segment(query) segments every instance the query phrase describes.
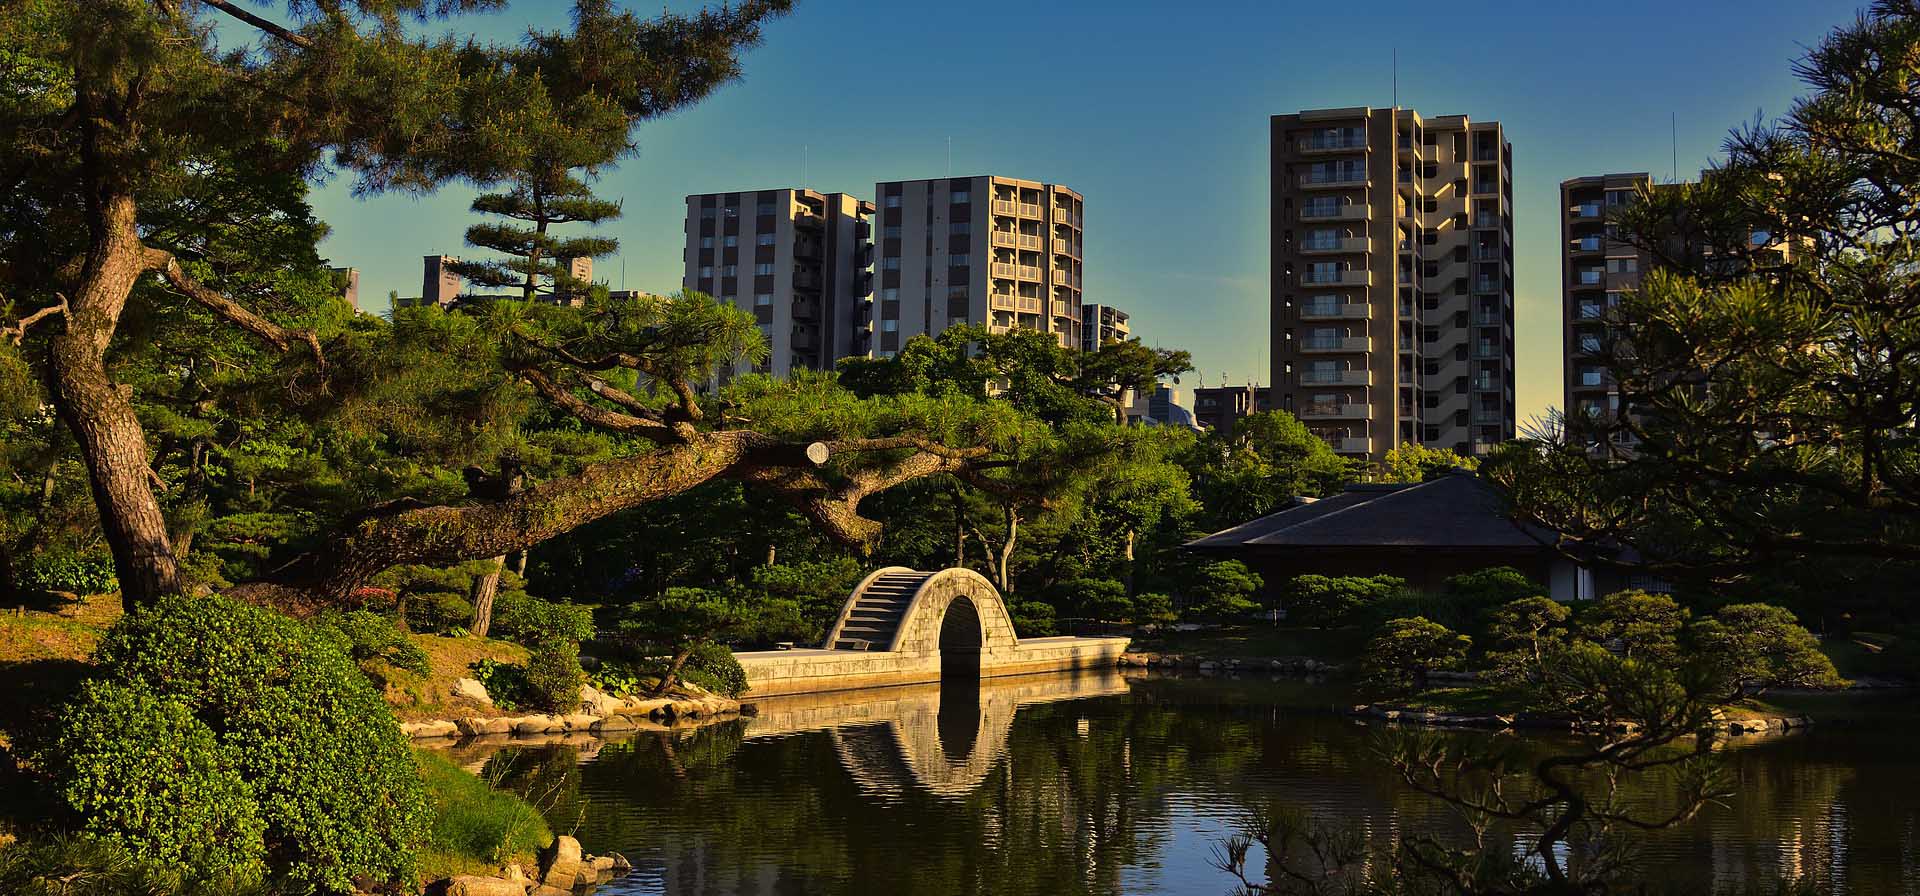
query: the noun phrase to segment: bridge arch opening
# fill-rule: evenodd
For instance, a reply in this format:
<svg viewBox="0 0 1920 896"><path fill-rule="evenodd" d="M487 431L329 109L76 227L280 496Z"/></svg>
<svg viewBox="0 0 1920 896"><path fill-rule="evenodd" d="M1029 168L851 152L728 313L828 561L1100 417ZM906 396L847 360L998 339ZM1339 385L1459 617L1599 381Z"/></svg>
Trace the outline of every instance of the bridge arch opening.
<svg viewBox="0 0 1920 896"><path fill-rule="evenodd" d="M978 609L970 597L955 597L946 607L941 623L938 645L941 662L942 679L968 678L977 679L980 673L980 663L984 633Z"/></svg>

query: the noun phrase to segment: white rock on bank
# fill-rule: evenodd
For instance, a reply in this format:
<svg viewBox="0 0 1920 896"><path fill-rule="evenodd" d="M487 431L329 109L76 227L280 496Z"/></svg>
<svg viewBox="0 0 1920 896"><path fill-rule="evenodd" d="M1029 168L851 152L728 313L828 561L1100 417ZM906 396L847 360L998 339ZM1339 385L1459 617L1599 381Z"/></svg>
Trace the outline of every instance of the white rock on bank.
<svg viewBox="0 0 1920 896"><path fill-rule="evenodd" d="M493 701L482 683L472 678L460 678L454 682L450 690L451 696L472 700L489 706L493 705Z"/></svg>

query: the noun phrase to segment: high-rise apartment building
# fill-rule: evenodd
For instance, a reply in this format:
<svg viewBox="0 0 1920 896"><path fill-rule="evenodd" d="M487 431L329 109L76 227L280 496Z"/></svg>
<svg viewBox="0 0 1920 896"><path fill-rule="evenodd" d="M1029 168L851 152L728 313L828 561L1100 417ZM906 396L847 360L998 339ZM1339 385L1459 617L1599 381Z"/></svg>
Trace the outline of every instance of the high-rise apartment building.
<svg viewBox="0 0 1920 896"><path fill-rule="evenodd" d="M831 370L839 358L869 354L873 321L870 222L874 204L843 193L820 193L802 188L688 195L687 203L684 289L701 291L754 313L771 352L759 370L783 377L796 368Z"/></svg>
<svg viewBox="0 0 1920 896"><path fill-rule="evenodd" d="M875 351L885 356L896 351L915 333L936 334L957 323L983 324L1000 333L1020 326L1053 335L1066 347L1082 346L1081 278L1083 196L1063 186L994 176L978 176L877 183L879 263Z"/></svg>
<svg viewBox="0 0 1920 896"><path fill-rule="evenodd" d="M1099 304L1082 304L1081 309L1081 350L1090 352L1097 350L1099 346L1108 342L1127 340L1131 336L1130 317L1127 313L1111 305Z"/></svg>
<svg viewBox="0 0 1920 896"><path fill-rule="evenodd" d="M1376 460L1400 443L1414 443L1471 454L1482 454L1515 435L1513 246L1511 147L1498 122L1473 122L1463 115L1423 118L1412 109L1355 107L1275 116L1271 118L1272 224L1272 397L1277 407L1295 414L1341 453Z"/></svg>
<svg viewBox="0 0 1920 896"><path fill-rule="evenodd" d="M1562 243L1564 371L1564 401L1562 411L1568 421L1583 419L1603 422L1620 411L1620 395L1602 359L1603 347L1609 344L1612 310L1619 305L1621 293L1638 287L1642 273L1653 261L1648 253L1610 236L1607 221L1610 210L1634 200L1640 190L1653 182L1646 172L1589 176L1567 180L1560 185Z"/></svg>

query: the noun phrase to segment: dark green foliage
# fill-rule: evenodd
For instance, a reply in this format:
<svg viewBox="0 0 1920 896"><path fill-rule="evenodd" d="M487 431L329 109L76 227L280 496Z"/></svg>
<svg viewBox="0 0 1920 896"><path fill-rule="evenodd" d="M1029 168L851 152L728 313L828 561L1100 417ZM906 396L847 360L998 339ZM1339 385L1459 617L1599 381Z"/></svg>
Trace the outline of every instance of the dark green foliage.
<svg viewBox="0 0 1920 896"><path fill-rule="evenodd" d="M482 684L494 705L504 710L510 711L532 705L534 700L528 678L526 665L504 663L490 659L483 659L469 666L474 678Z"/></svg>
<svg viewBox="0 0 1920 896"><path fill-rule="evenodd" d="M1252 599L1263 583L1260 576L1252 572L1240 561L1229 560L1204 563L1195 570L1196 576L1185 585L1186 606L1181 615L1186 617L1209 620L1222 620L1243 617L1259 609L1259 605Z"/></svg>
<svg viewBox="0 0 1920 896"><path fill-rule="evenodd" d="M1418 483L1463 471L1472 472L1478 468L1479 461L1448 449L1430 448L1411 441L1390 449L1377 469L1374 481L1393 483Z"/></svg>
<svg viewBox="0 0 1920 896"><path fill-rule="evenodd" d="M47 836L29 835L0 848L0 892L13 896L278 896L280 889L255 880L200 873L154 860L109 840L83 834L58 834Z"/></svg>
<svg viewBox="0 0 1920 896"><path fill-rule="evenodd" d="M1182 462L1192 480L1193 495L1202 508L1196 524L1206 531L1217 531L1280 510L1297 496L1317 497L1335 493L1356 477L1358 466L1334 453L1329 444L1284 410L1253 414L1236 422L1231 433L1211 432L1200 439Z"/></svg>
<svg viewBox="0 0 1920 896"><path fill-rule="evenodd" d="M345 638L350 656L365 669L370 665L382 664L424 676L429 670L429 660L425 652L416 645L386 617L369 611L357 610L325 615L317 623L332 627Z"/></svg>
<svg viewBox="0 0 1920 896"><path fill-rule="evenodd" d="M63 803L79 817L79 828L156 863L241 882L258 881L264 873L263 823L250 785L240 777L239 758L183 703L111 681L90 682L60 714L58 735L38 759L58 782Z"/></svg>
<svg viewBox="0 0 1920 896"><path fill-rule="evenodd" d="M1335 626L1347 624L1356 611L1400 593L1406 586L1405 579L1384 575L1365 577L1329 577L1317 575L1304 575L1295 578L1287 590L1284 605L1290 621L1320 626Z"/></svg>
<svg viewBox="0 0 1920 896"><path fill-rule="evenodd" d="M1524 598L1543 595L1546 588L1513 567L1492 567L1451 577L1444 582L1444 589L1447 594L1471 606L1490 607L1504 605Z"/></svg>
<svg viewBox="0 0 1920 896"><path fill-rule="evenodd" d="M1687 630L1687 638L1695 652L1741 691L1756 692L1779 687L1837 688L1845 684L1815 638L1785 608L1764 604L1735 604L1722 607L1711 617L1697 621Z"/></svg>
<svg viewBox="0 0 1920 896"><path fill-rule="evenodd" d="M1021 600L1010 596L1008 604L1010 616L1017 635L1021 637L1043 637L1057 634L1057 611L1052 605L1036 600Z"/></svg>
<svg viewBox="0 0 1920 896"><path fill-rule="evenodd" d="M1489 615L1485 659L1491 675L1498 680L1513 684L1537 683L1542 679L1546 663L1568 641L1571 612L1565 605L1546 597L1535 596L1516 600L1495 609Z"/></svg>
<svg viewBox="0 0 1920 896"><path fill-rule="evenodd" d="M735 699L749 689L745 672L729 648L722 644L707 642L693 648L680 672L681 677L710 691Z"/></svg>
<svg viewBox="0 0 1920 896"><path fill-rule="evenodd" d="M492 631L499 636L531 646L556 638L578 642L593 639L595 632L592 610L588 607L545 600L529 596L519 591L504 591L495 598Z"/></svg>
<svg viewBox="0 0 1920 896"><path fill-rule="evenodd" d="M1137 625L1153 625L1171 623L1177 618L1171 597L1165 593L1153 592L1135 594L1131 601L1130 620Z"/></svg>
<svg viewBox="0 0 1920 896"><path fill-rule="evenodd" d="M532 706L545 711L559 713L574 712L579 709L581 687L587 681L579 660L579 643L575 640L555 637L540 641L533 648L525 668L526 695Z"/></svg>
<svg viewBox="0 0 1920 896"><path fill-rule="evenodd" d="M1124 620L1131 616L1134 607L1127 595L1124 583L1106 579L1078 578L1061 582L1049 596L1056 607L1064 607L1070 616L1099 620Z"/></svg>
<svg viewBox="0 0 1920 896"><path fill-rule="evenodd" d="M1580 614L1577 625L1582 636L1598 643L1616 647L1626 657L1656 660L1673 660L1679 656L1679 636L1691 614L1668 595L1630 590L1609 594L1597 600Z"/></svg>
<svg viewBox="0 0 1920 896"><path fill-rule="evenodd" d="M866 574L866 569L853 557L756 566L749 571L743 588L749 598L762 604L764 618L760 634L766 640L790 640L811 645L821 640L852 590Z"/></svg>
<svg viewBox="0 0 1920 896"><path fill-rule="evenodd" d="M1369 643L1362 658L1363 680L1369 687L1388 692L1398 692L1422 683L1427 672L1455 668L1471 647L1471 639L1422 617L1389 620Z"/></svg>
<svg viewBox="0 0 1920 896"><path fill-rule="evenodd" d="M426 843L429 851L478 863L499 864L518 856L530 856L552 841L552 833L538 810L510 791L493 789L486 781L463 770L444 755L432 750L415 750L415 757L420 766L434 818Z"/></svg>
<svg viewBox="0 0 1920 896"><path fill-rule="evenodd" d="M200 598L170 597L124 616L103 638L95 657L105 679L186 708L230 750L239 776L249 784L265 831L265 851L270 877L330 892L349 892L355 876L377 881L409 882L427 818L421 784L407 744L384 701L355 666L338 634L217 596Z"/></svg>
<svg viewBox="0 0 1920 896"><path fill-rule="evenodd" d="M16 584L23 589L67 592L84 595L110 593L118 588L111 556L97 554L77 554L62 552L46 552L28 558L16 572Z"/></svg>

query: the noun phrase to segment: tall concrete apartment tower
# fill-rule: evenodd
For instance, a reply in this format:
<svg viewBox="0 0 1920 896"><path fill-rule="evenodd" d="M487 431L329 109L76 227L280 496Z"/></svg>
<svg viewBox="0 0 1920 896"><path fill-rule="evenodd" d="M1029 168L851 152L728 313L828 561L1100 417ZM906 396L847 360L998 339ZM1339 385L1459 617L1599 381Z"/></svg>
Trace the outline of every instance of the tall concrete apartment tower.
<svg viewBox="0 0 1920 896"><path fill-rule="evenodd" d="M984 324L997 333L1020 327L1053 334L1066 347L1082 345L1081 277L1083 196L1063 186L994 176L976 176L881 183L876 185L879 225L878 310L876 352L886 356L896 351L915 333L934 335L957 323Z"/></svg>
<svg viewBox="0 0 1920 896"><path fill-rule="evenodd" d="M1275 406L1295 414L1341 453L1377 461L1398 444L1410 443L1482 455L1516 433L1514 380L1514 301L1511 148L1498 122L1474 122L1461 115L1425 119L1412 109L1355 107L1271 117L1272 395Z"/></svg>
<svg viewBox="0 0 1920 896"><path fill-rule="evenodd" d="M1619 304L1621 292L1637 288L1643 271L1653 263L1650 255L1634 246L1609 237L1606 219L1612 208L1634 201L1640 189L1653 183L1646 172L1589 176L1567 180L1560 184L1562 244L1564 370L1564 415L1569 422L1579 419L1606 420L1620 411L1620 395L1599 355L1609 339L1611 309Z"/></svg>
<svg viewBox="0 0 1920 896"><path fill-rule="evenodd" d="M842 193L825 194L801 188L689 195L687 201L684 289L701 291L754 313L771 352L759 370L782 378L797 368L831 370L838 358L868 355L873 322L870 225L873 203Z"/></svg>

